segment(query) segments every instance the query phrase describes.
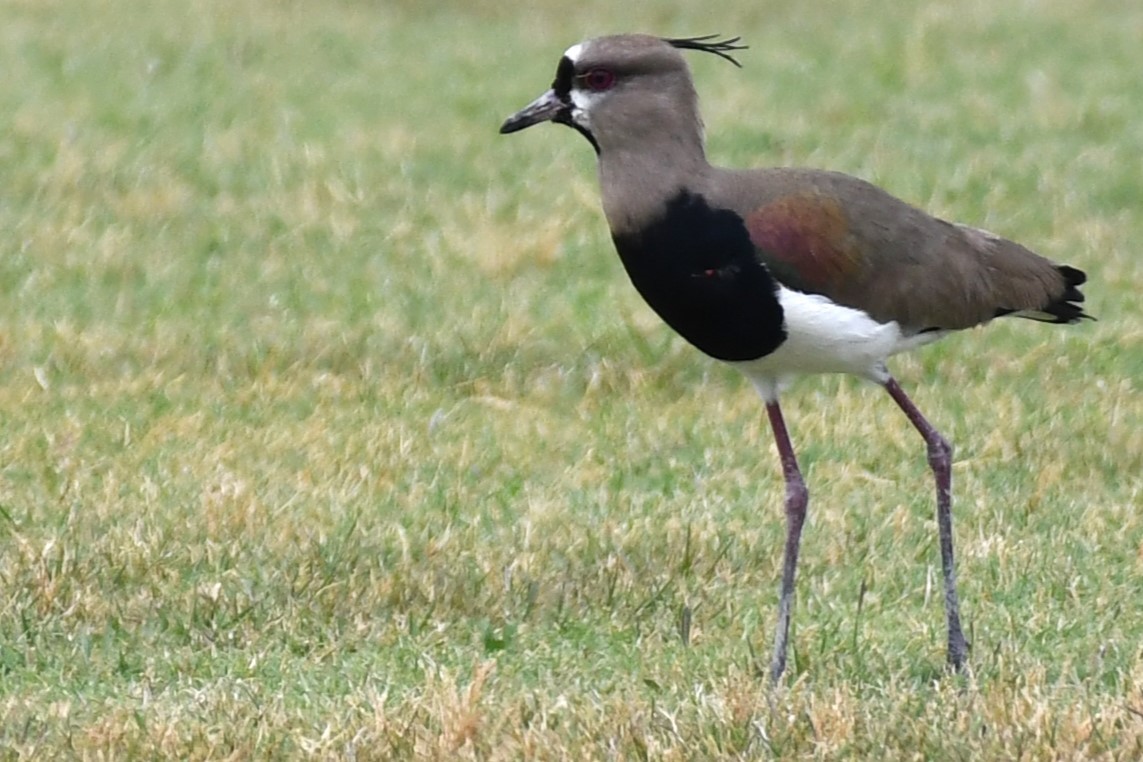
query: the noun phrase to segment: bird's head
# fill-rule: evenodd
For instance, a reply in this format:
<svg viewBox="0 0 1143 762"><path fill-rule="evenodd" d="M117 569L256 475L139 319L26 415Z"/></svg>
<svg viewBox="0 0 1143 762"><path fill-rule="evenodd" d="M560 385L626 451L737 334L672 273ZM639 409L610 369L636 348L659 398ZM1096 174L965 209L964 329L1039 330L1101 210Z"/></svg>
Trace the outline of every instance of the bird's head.
<svg viewBox="0 0 1143 762"><path fill-rule="evenodd" d="M568 125L584 135L599 154L632 141L646 146L650 135L681 141L697 139L701 148L702 130L695 92L689 69L679 49L690 49L713 53L739 66L730 53L745 47L737 44L740 38L719 40L717 35L691 38L666 39L647 35L615 35L590 39L572 46L560 59L551 88L505 121L499 130L504 135L547 121Z"/></svg>

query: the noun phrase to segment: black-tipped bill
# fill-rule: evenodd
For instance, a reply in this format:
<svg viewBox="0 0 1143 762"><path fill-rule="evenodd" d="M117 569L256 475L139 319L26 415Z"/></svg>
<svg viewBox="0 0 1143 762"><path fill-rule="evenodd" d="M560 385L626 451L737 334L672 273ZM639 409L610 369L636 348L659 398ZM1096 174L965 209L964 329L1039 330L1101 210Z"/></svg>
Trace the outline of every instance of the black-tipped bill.
<svg viewBox="0 0 1143 762"><path fill-rule="evenodd" d="M550 89L528 105L508 118L499 129L500 134L507 134L518 131L539 123L553 120L566 106L554 90Z"/></svg>

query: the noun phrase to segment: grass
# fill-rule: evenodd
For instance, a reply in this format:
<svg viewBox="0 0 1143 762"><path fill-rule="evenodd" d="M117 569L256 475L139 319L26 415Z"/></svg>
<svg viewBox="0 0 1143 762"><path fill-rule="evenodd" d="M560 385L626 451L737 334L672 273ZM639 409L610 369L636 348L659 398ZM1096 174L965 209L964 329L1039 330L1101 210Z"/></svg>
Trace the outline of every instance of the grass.
<svg viewBox="0 0 1143 762"><path fill-rule="evenodd" d="M1143 11L1133 2L901 3L875 13L860 4L724 2L716 13L694 4L537 3L524 12L491 2L0 2L0 167L0 637L0 756L6 759L109 758L748 758L1137 759L1143 752L1143 399L1143 336L1137 312L1143 233L1143 84L1137 75ZM637 299L612 251L598 206L590 148L572 132L548 128L500 139L497 124L548 84L560 51L580 38L611 30L743 34L745 70L692 55L715 159L728 165L809 164L857 173L943 216L990 227L1087 271L1093 324L1061 329L1011 320L957 337L894 363L898 378L957 447L954 494L962 598L973 649L968 677L946 675L932 490L919 439L883 394L849 379L805 379L785 399L811 489L788 682L774 691L756 674L771 645L782 539L781 478L760 405L740 378L674 339Z"/></svg>

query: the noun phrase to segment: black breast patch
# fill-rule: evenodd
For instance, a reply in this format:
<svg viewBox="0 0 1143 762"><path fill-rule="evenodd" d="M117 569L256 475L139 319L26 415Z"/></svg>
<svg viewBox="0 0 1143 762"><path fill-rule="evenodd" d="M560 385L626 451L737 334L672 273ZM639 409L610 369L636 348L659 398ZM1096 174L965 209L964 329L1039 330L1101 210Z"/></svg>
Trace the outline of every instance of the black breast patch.
<svg viewBox="0 0 1143 762"><path fill-rule="evenodd" d="M613 236L614 244L632 281L643 298L667 324L704 353L724 361L756 360L774 351L786 338L783 322L783 311L777 297L778 284L758 259L742 218L731 210L712 208L703 197L683 190L668 203L664 217L640 231Z"/></svg>

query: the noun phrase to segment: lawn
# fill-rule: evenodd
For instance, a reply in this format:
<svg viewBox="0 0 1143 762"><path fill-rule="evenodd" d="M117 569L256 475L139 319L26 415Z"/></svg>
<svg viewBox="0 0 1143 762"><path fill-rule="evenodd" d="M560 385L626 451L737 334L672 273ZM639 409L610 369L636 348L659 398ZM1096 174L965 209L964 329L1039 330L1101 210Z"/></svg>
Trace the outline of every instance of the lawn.
<svg viewBox="0 0 1143 762"><path fill-rule="evenodd" d="M1143 6L1135 0L865 4L852 2L540 3L252 0L0 1L0 604L0 759L710 759L1140 759L1143 754L1143 325L1138 314L1143 268ZM1088 272L1088 308L1100 321L1061 328L1010 319L895 360L896 377L955 446L954 511L963 613L973 646L967 675L946 673L933 491L921 440L881 390L848 378L803 379L783 400L810 490L788 674L777 688L763 679L776 612L783 532L781 474L762 406L745 381L675 338L638 299L615 255L600 211L591 148L571 130L547 126L500 138L499 122L549 85L560 53L579 39L608 31L743 35L742 69L693 53L713 160L732 166L806 164L858 174L943 217L987 227Z"/></svg>

